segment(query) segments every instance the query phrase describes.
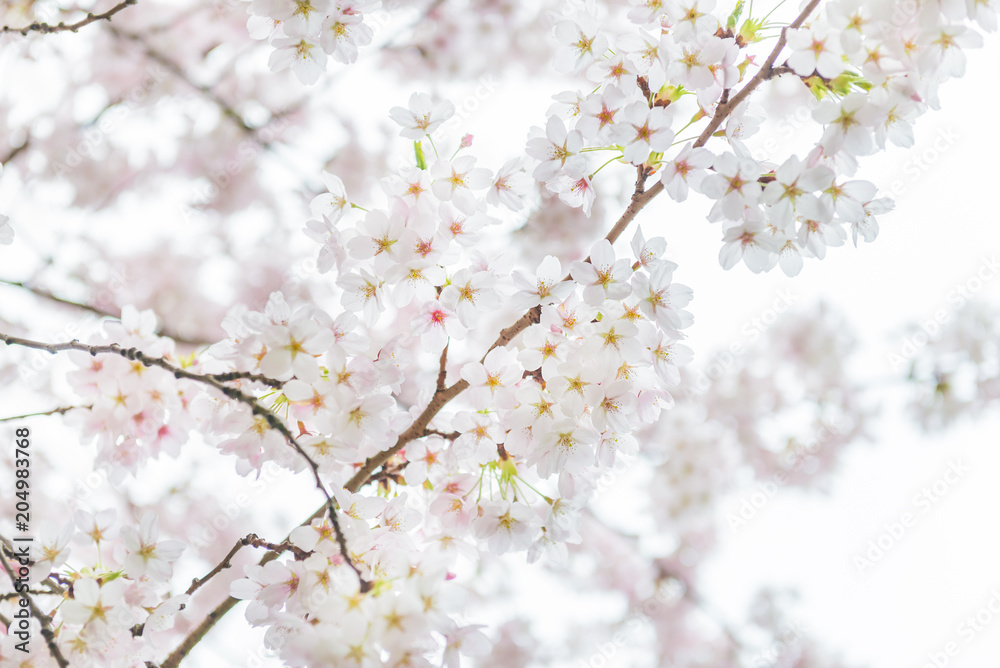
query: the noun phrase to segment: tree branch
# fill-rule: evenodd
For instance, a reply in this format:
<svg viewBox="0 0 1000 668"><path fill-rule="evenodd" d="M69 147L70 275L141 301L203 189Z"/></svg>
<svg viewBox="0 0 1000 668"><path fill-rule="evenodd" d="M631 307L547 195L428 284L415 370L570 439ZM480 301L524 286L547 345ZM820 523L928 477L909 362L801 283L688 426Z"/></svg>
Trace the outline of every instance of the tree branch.
<svg viewBox="0 0 1000 668"><path fill-rule="evenodd" d="M335 502L320 478L318 464L306 453L287 426L272 412L264 407L254 398L238 389L225 385L210 376L193 373L175 366L163 358L149 356L135 348L123 348L115 343L108 345L88 345L75 340L66 343L48 344L15 337L0 333L0 340L9 345L15 345L40 350L54 354L61 351L74 350L88 353L95 357L100 354L116 354L130 360L137 361L148 367L156 366L170 372L175 378L191 380L208 385L233 400L244 404L250 408L253 414L263 419L271 429L279 432L290 446L306 461L312 473L316 485L326 500L326 505L342 556L359 577L361 590L366 591L372 586L364 578L351 558L338 520Z"/></svg>
<svg viewBox="0 0 1000 668"><path fill-rule="evenodd" d="M234 371L230 372L213 374L205 374L205 378L210 378L222 382L230 382L236 380L244 379L262 383L276 389L280 389L285 385L286 381L276 380L260 374L256 374L249 372L242 372Z"/></svg>
<svg viewBox="0 0 1000 668"><path fill-rule="evenodd" d="M54 26L46 23L33 23L22 28L12 28L6 25L0 28L0 33L18 32L24 37L30 32L37 32L45 34L69 31L74 33L87 25L103 20L110 21L113 16L127 7L136 4L138 0L124 0L113 8L101 14L87 13L86 17L76 23L67 25L63 21Z"/></svg>
<svg viewBox="0 0 1000 668"><path fill-rule="evenodd" d="M220 563L202 578L195 578L185 593L190 596L213 577L222 571L231 567L231 560L240 549L246 546L263 547L278 555L288 551L293 552L297 560L303 560L310 554L286 541L280 544L271 543L259 538L256 534L251 533L237 542Z"/></svg>
<svg viewBox="0 0 1000 668"><path fill-rule="evenodd" d="M218 622L226 614L239 603L240 599L229 596L213 610L206 617L184 640L168 657L159 668L178 668L179 664ZM299 526L309 526L314 519L323 517L326 511L325 503ZM281 553L270 550L257 564L263 566L277 558Z"/></svg>
<svg viewBox="0 0 1000 668"><path fill-rule="evenodd" d="M439 370L436 383L436 391L439 392L445 389L446 370L447 358L449 344L447 342L442 351L439 362Z"/></svg>
<svg viewBox="0 0 1000 668"><path fill-rule="evenodd" d="M32 417L57 415L62 415L72 410L78 409L87 410L91 409L93 405L87 405L85 406L66 406L53 409L48 411L25 414L23 415L0 418L0 422L14 421Z"/></svg>
<svg viewBox="0 0 1000 668"><path fill-rule="evenodd" d="M449 401L467 388L469 383L462 379L449 388L438 388L427 407L407 430L402 433L393 446L367 459L365 463L345 485L346 490L356 492L370 480L373 472L398 452L409 442L426 434L426 429L432 419ZM734 96L727 103L718 105L715 115L694 144L695 149L704 146L727 116L764 81L771 77L773 64L785 45L785 30L799 27L818 4L820 0L811 0L799 16L787 27L783 29L778 42L757 74ZM613 245L640 211L665 188L661 181L645 191L645 169L639 166L635 189L629 205L605 238ZM541 308L537 305L503 331L487 352L499 346L506 345L523 330L540 319ZM564 280L570 280L572 276L568 275ZM589 256L583 261L590 262Z"/></svg>
<svg viewBox="0 0 1000 668"><path fill-rule="evenodd" d="M21 596L27 600L30 614L38 620L41 626L41 631L49 652L60 668L67 668L71 665L63 655L56 642L50 618L39 609L29 593L21 591ZM0 563L7 574L16 590L17 579L7 560L6 556L0 549Z"/></svg>
<svg viewBox="0 0 1000 668"><path fill-rule="evenodd" d="M819 0L811 0L794 21L782 29L778 41L757 73L740 91L725 103L718 105L715 114L694 145L701 148L718 129L724 119L763 82L779 74L785 73L783 69L774 70L773 66L778 56L786 44L786 30L799 28L819 4Z"/></svg>

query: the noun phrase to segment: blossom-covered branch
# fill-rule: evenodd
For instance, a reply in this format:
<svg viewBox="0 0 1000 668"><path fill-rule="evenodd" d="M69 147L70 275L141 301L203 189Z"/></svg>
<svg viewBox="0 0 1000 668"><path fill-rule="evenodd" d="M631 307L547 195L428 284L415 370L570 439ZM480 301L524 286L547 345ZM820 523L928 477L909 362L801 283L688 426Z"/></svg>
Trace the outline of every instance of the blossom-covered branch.
<svg viewBox="0 0 1000 668"><path fill-rule="evenodd" d="M336 503L327 490L320 476L318 465L303 449L293 434L273 412L265 408L253 397L210 376L193 373L178 367L162 357L152 357L135 348L123 348L117 344L103 345L89 345L74 341L52 344L42 343L0 333L0 340L7 344L40 350L53 354L62 351L76 350L95 356L103 354L112 354L136 361L147 367L154 366L164 369L178 379L187 379L208 385L229 398L248 406L255 415L264 419L268 427L280 433L288 444L305 460L311 470L317 487L325 497L328 515L333 525L344 561L355 570L364 591L370 586L354 564L347 549L338 520Z"/></svg>

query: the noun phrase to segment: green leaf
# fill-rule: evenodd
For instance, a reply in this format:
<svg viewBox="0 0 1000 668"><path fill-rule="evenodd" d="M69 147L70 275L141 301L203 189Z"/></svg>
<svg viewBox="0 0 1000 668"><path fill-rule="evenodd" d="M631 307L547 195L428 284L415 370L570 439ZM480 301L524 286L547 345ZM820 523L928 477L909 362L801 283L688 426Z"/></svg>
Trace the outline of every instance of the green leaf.
<svg viewBox="0 0 1000 668"><path fill-rule="evenodd" d="M744 7L744 0L738 0L735 8L730 16L728 17L726 25L727 29L732 30L734 29L742 14Z"/></svg>
<svg viewBox="0 0 1000 668"><path fill-rule="evenodd" d="M421 142L419 140L414 142L414 148L416 159L416 163L418 168L422 170L426 170L427 168L426 160L423 151Z"/></svg>

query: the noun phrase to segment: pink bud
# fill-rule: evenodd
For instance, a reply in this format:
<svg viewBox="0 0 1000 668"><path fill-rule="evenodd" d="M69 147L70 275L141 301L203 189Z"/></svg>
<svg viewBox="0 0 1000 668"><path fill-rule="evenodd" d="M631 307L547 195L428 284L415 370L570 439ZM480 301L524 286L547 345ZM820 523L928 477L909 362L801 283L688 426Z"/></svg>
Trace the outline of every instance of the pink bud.
<svg viewBox="0 0 1000 668"><path fill-rule="evenodd" d="M471 146L474 135L468 134L462 138L461 145L462 148L467 148Z"/></svg>

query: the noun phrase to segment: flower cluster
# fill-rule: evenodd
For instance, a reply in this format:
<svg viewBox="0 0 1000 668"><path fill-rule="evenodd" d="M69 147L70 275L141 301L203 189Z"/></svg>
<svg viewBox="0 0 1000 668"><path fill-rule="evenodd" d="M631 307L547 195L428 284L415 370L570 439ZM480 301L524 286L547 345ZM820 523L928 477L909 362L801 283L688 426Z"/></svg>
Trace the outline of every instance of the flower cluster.
<svg viewBox="0 0 1000 668"><path fill-rule="evenodd" d="M714 0L671 0L667 2L635 2L629 17L636 26L632 32L611 35L593 11L582 10L577 18L559 23L554 32L561 45L555 64L565 72L586 77L590 92L568 91L558 95L544 129L536 128L526 152L538 161L532 175L566 202L589 211L595 197L593 177L605 164L616 160L637 166L641 181L652 175L675 201L684 201L692 189L714 202L707 219L722 223L721 265L728 269L742 260L754 273L780 266L787 275L797 275L805 257L824 258L827 248L843 245L848 233L872 242L878 232L876 216L893 208L890 199L878 198L873 184L853 178L858 159L893 144L912 146L912 122L935 103L939 83L964 71L963 49L980 45L981 37L961 21L966 18L992 30L994 12L970 6L942 15L943 9L907 12L890 2L863 7L853 0L836 0L825 5L825 16L804 17L782 33L782 41L772 55L781 61L780 48L786 39L790 52L783 66L764 56L757 44L771 46L761 33L770 27L766 17L742 16L743 2L726 18L713 16ZM790 98L807 105L822 134L806 155L791 154L777 162L755 159L746 142L764 122L764 113L741 94L778 75L799 81L799 91ZM677 139L688 128L701 133L696 140ZM603 164L595 170L589 155L601 156Z"/></svg>
<svg viewBox="0 0 1000 668"><path fill-rule="evenodd" d="M274 48L269 60L272 71L290 68L303 84L315 84L326 68L329 57L344 64L353 63L358 58L359 48L371 43L373 35L372 27L365 23L365 15L379 8L381 0L253 0L248 10L251 15L247 25L251 36L257 39L267 39Z"/></svg>
<svg viewBox="0 0 1000 668"><path fill-rule="evenodd" d="M58 644L70 665L85 667L138 665L159 658L155 640L173 627L177 616L189 598L188 594L170 595L170 580L174 564L185 549L184 542L161 538L156 513L146 511L138 525L116 521L116 511L108 509L92 513L80 509L62 526L50 521L42 523L32 549L29 584L35 603L47 610L55 609L52 625L59 628ZM33 662L51 658L37 640L31 643L32 654L27 656L29 663L20 663L27 655L13 648L16 636L4 636L0 657L6 665L51 665ZM16 598L6 597L0 605L5 618L15 619ZM42 639L38 626L30 632L33 637Z"/></svg>
<svg viewBox="0 0 1000 668"><path fill-rule="evenodd" d="M108 467L114 480L121 480L128 473L135 474L148 459L164 454L175 457L196 424L189 410L191 401L204 391L191 381L178 380L168 371L115 355L94 356L83 352L71 352L70 356L79 368L66 376L70 385L90 410L72 413L69 419L78 421L83 434L96 440L98 450L97 465ZM107 320L94 345L114 343L126 348L134 347L153 357L173 358L174 342L155 335L156 317L151 311L138 312L132 307L125 307L120 321Z"/></svg>
<svg viewBox="0 0 1000 668"><path fill-rule="evenodd" d="M344 639L322 651L343 653L425 647L427 652L448 650L430 641L435 632L449 639L450 617L401 625L411 636L406 642L379 619L409 611L416 590L430 596L458 557L474 559L478 552L528 551L532 561L545 553L565 554L565 542L577 540L575 524L601 473L638 446L632 430L656 420L674 401L667 388L678 381L677 360L683 360L682 331L691 324L691 290L672 281L677 265L665 259L666 241L635 232L629 253L621 256L607 239L593 245L588 259L564 267L555 257L546 257L534 272L503 270L504 259L484 257L473 245L501 208L521 209L531 183L522 166L513 162L494 174L460 151L470 145L467 137L451 159L426 160L423 139L454 113L450 105L415 94L407 107L391 111L405 138L414 139L417 165L383 179L387 205L358 212L339 177L325 175L329 192L315 198L306 232L321 245L317 266L336 275L344 312L335 318L307 304L293 310L277 292L262 312L234 311L224 324L230 337L209 350L224 372L244 373L246 389L298 427L300 446L334 488L352 489L351 474L394 444L417 416L402 409L410 401L401 388L415 359L441 359L436 395L450 393L445 381L452 375L455 397L384 463L380 484L401 486L389 503L366 495L335 492L346 517L343 532L352 562L374 586L370 594L358 590L358 577L345 564L326 519L293 533L291 540L311 556L248 571L233 595L254 600L247 616L273 633L295 633L297 640L280 649L287 658L309 646L313 633ZM306 462L245 405L218 402L210 432L233 434L219 448L237 456L240 473L258 470L269 460L299 471ZM482 320L503 305L527 314L520 337L495 343L480 360L454 364L448 356L477 345ZM379 344L379 323L389 320L412 323L408 332ZM367 637L370 643L351 650L352 637ZM352 600L372 600L347 616ZM321 619L319 631L302 620ZM345 590L330 583L354 582Z"/></svg>

